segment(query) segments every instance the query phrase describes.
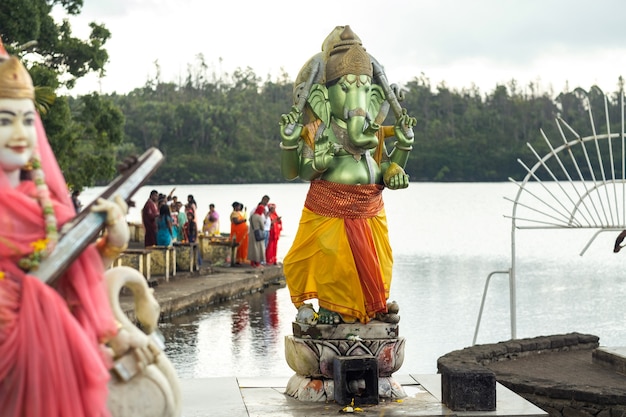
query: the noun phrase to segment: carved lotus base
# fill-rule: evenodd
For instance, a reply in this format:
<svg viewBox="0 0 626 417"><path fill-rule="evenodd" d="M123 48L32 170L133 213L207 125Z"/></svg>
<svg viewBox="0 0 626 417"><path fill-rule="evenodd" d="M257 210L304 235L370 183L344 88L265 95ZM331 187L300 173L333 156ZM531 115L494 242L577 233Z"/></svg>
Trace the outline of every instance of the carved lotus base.
<svg viewBox="0 0 626 417"><path fill-rule="evenodd" d="M318 402L334 401L334 379L305 377L301 375L294 374L288 382L285 393L301 401ZM394 380L393 377L378 377L378 392L379 398L392 399L399 399L407 396L401 385Z"/></svg>
<svg viewBox="0 0 626 417"><path fill-rule="evenodd" d="M372 322L365 324L316 325L312 326L293 322L294 336L285 336L285 351L287 363L296 373L290 380L286 390L287 394L303 401L329 401L334 399L333 362L336 357L353 357L364 356L373 357L377 360L379 397L392 399L407 397L401 385L395 382L391 375L401 367L404 357L405 338L398 337L398 325L379 322Z"/></svg>

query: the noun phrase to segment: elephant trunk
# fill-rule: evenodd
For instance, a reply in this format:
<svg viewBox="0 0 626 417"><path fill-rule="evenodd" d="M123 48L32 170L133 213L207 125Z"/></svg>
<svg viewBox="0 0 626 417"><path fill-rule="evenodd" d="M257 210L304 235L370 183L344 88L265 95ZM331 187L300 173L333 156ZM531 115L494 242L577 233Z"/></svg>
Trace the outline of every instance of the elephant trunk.
<svg viewBox="0 0 626 417"><path fill-rule="evenodd" d="M369 149L374 147L379 143L374 133L377 130L371 128L371 116L362 108L357 108L355 109L345 109L344 114L346 122L348 136L352 145L357 147Z"/></svg>

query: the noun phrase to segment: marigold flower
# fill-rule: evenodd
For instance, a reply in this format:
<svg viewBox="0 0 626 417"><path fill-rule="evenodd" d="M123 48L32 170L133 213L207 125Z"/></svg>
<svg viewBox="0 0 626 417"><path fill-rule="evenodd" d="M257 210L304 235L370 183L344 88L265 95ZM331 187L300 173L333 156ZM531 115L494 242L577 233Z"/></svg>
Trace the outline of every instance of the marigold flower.
<svg viewBox="0 0 626 417"><path fill-rule="evenodd" d="M47 247L48 243L48 239L40 239L36 241L31 243L31 247L33 248L35 252L39 252L45 250Z"/></svg>

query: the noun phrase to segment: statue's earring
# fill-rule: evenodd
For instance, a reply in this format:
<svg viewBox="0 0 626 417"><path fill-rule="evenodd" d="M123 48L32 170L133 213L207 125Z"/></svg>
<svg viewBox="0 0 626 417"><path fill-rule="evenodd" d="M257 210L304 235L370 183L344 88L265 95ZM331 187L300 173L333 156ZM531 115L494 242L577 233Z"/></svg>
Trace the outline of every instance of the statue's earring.
<svg viewBox="0 0 626 417"><path fill-rule="evenodd" d="M32 159L21 168L20 173L20 180L22 181L26 180L30 180L32 175L33 170L33 166Z"/></svg>

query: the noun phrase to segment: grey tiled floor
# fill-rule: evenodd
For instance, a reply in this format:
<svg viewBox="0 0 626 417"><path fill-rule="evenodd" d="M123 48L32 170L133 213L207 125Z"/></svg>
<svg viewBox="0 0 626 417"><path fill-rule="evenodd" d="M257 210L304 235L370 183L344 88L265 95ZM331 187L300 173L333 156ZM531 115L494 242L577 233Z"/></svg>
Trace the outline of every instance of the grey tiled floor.
<svg viewBox="0 0 626 417"><path fill-rule="evenodd" d="M320 403L302 402L283 394L288 378L247 378L225 377L223 378L189 379L181 381L183 396L183 417L190 417L267 417L293 416L297 417L322 416L337 416L343 407L334 402ZM375 406L363 406L363 412L354 413L359 416L383 416L387 417L406 416L448 416L452 415L467 416L514 417L548 416L545 412L501 385L497 383L497 401L496 412L453 412L441 403L440 375L394 375L394 379L402 384L408 397L400 401L385 402Z"/></svg>

